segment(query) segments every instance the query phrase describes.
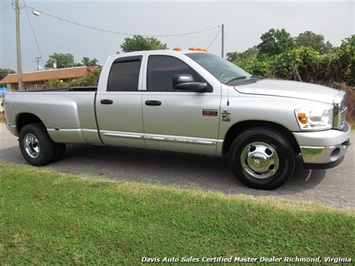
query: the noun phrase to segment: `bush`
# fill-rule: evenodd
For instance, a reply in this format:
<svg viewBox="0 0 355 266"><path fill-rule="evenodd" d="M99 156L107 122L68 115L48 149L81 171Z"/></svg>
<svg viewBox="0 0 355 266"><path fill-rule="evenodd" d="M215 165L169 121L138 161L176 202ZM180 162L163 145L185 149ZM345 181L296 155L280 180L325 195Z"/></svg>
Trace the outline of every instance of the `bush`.
<svg viewBox="0 0 355 266"><path fill-rule="evenodd" d="M74 79L67 82L64 82L58 79L53 79L48 81L44 83L43 88L55 88L70 87L91 86L97 86L102 67L95 67L90 74L81 78Z"/></svg>
<svg viewBox="0 0 355 266"><path fill-rule="evenodd" d="M303 46L294 48L277 55L270 56L262 55L257 57L251 56L242 61L237 59L232 62L254 75L261 75L268 78L277 78L282 79L315 83L348 91L348 99L347 103L348 109L348 121L355 124L355 34L350 37L342 41L342 45L331 52L327 54L321 54L312 48Z"/></svg>
<svg viewBox="0 0 355 266"><path fill-rule="evenodd" d="M321 59L321 55L313 49L308 47L299 47L288 51L281 54L275 57L273 61L272 67L273 77L291 80L313 82L317 82L318 78L318 72Z"/></svg>

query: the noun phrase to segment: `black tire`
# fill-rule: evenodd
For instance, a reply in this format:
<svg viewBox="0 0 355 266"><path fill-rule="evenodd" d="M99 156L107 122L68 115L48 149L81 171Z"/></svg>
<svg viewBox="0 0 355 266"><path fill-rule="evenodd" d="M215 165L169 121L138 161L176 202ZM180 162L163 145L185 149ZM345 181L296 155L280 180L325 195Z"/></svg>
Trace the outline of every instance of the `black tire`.
<svg viewBox="0 0 355 266"><path fill-rule="evenodd" d="M55 152L55 143L51 139L48 134L44 126L40 124L28 124L21 129L19 136L19 144L21 152L26 161L30 164L34 166L42 166L52 162Z"/></svg>
<svg viewBox="0 0 355 266"><path fill-rule="evenodd" d="M261 127L254 127L244 131L237 136L231 147L230 154L230 164L233 171L238 180L245 185L252 188L269 190L277 188L283 184L292 176L295 169L296 159L295 153L291 143L283 134L273 128Z"/></svg>
<svg viewBox="0 0 355 266"><path fill-rule="evenodd" d="M66 144L59 143L55 143L54 150L54 154L52 162L54 162L58 161L64 156L66 149Z"/></svg>

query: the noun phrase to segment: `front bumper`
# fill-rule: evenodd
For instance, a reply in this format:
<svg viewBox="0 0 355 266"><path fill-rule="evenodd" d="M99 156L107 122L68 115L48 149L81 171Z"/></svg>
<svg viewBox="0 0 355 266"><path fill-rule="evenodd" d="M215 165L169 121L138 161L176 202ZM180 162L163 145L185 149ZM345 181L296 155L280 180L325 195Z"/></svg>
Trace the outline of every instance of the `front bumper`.
<svg viewBox="0 0 355 266"><path fill-rule="evenodd" d="M340 164L344 158L350 144L350 136L351 130L349 125L347 124L345 128L341 131L337 130L331 130L316 132L295 132L293 133L300 147L301 153L305 167L306 168L318 168L325 169L334 167Z"/></svg>

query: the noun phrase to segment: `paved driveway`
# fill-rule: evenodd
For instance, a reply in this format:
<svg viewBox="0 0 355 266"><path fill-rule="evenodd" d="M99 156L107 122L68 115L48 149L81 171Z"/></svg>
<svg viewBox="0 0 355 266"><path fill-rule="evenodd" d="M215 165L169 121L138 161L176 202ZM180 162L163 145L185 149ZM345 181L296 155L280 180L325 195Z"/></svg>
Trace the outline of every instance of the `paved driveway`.
<svg viewBox="0 0 355 266"><path fill-rule="evenodd" d="M340 208L355 208L355 133L352 133L351 139L353 144L350 148L345 159L341 165L335 168L326 170L304 170L299 160L294 176L283 186L273 191L261 191L247 188L238 182L229 168L227 159L176 153L119 148L83 145L68 145L65 157L60 161L45 167L47 168L70 174L86 174L92 176L104 176L115 179L136 181L150 183L170 184L184 186L191 186L207 190L219 191L228 194L246 194L258 197L271 196L295 200L311 201ZM20 153L16 137L12 136L6 129L4 124L0 124L0 159L19 164L27 164Z"/></svg>

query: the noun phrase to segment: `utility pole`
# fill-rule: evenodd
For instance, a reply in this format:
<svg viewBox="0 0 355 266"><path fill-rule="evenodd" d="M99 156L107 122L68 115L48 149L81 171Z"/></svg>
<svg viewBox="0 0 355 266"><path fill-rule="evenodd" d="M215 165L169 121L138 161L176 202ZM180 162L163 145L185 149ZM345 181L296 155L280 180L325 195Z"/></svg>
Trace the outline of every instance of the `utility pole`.
<svg viewBox="0 0 355 266"><path fill-rule="evenodd" d="M221 28L222 34L222 46L221 53L221 57L224 58L224 24L222 24L222 30Z"/></svg>
<svg viewBox="0 0 355 266"><path fill-rule="evenodd" d="M18 86L18 90L22 91L23 89L22 70L22 62L21 49L20 30L20 7L19 0L17 0L15 1L16 19L16 37L17 57L17 62Z"/></svg>
<svg viewBox="0 0 355 266"><path fill-rule="evenodd" d="M39 70L43 68L41 67L40 66L40 60L43 58L41 57L35 57L36 67L36 71L40 71Z"/></svg>

